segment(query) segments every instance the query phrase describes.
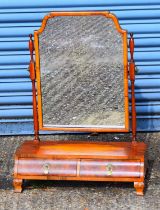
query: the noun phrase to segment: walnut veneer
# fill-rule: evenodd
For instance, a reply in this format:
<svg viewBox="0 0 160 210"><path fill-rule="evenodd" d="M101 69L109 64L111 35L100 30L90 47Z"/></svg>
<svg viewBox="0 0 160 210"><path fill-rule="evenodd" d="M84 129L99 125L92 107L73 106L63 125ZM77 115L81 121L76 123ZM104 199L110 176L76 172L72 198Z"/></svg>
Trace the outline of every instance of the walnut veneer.
<svg viewBox="0 0 160 210"><path fill-rule="evenodd" d="M43 142L25 141L17 150L15 157L16 162L14 172L15 177L14 186L16 192L22 192L22 184L24 179L47 180L72 180L95 181L117 181L134 182L135 189L138 195L142 195L144 188L144 178L146 169L146 165L144 163L146 147L145 143L138 143L134 144L129 142L106 142L108 143L96 142L93 143L89 142L68 142L62 141L58 142L44 141Z"/></svg>

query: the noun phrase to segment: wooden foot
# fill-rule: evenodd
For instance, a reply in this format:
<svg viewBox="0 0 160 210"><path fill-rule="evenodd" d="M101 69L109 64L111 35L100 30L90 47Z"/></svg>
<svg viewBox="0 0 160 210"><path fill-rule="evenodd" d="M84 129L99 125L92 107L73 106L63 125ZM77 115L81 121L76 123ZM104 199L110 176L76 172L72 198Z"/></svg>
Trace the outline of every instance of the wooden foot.
<svg viewBox="0 0 160 210"><path fill-rule="evenodd" d="M23 180L21 179L15 179L13 180L14 192L18 192L18 193L22 192L22 186Z"/></svg>
<svg viewBox="0 0 160 210"><path fill-rule="evenodd" d="M144 182L134 182L134 187L136 190L136 194L139 195L144 195Z"/></svg>

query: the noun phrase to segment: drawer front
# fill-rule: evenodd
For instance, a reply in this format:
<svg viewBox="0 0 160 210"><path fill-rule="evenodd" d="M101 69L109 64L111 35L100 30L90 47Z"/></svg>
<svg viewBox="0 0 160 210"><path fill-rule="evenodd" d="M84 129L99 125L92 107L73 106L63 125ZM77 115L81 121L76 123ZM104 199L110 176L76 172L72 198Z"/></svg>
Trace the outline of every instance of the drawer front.
<svg viewBox="0 0 160 210"><path fill-rule="evenodd" d="M18 175L41 175L39 176L46 175L50 175L67 176L76 176L77 161L75 160L71 160L53 159L38 159L24 158L20 158L18 162Z"/></svg>
<svg viewBox="0 0 160 210"><path fill-rule="evenodd" d="M80 176L97 177L140 177L140 161L133 161L115 160L82 160L80 166Z"/></svg>

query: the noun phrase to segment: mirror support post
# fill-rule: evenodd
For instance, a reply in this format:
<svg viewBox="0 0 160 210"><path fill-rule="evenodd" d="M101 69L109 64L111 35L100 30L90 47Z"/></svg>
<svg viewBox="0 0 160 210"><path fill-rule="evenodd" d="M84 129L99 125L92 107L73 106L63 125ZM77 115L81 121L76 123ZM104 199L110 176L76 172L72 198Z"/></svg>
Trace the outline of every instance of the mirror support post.
<svg viewBox="0 0 160 210"><path fill-rule="evenodd" d="M39 132L38 117L37 106L36 93L35 78L36 80L35 69L35 65L33 56L34 46L33 40L32 38L32 34L29 35L30 40L29 38L29 43L30 59L29 69L30 73L30 78L32 82L32 92L33 96L32 94L33 106L33 111L34 127L34 141L39 141Z"/></svg>
<svg viewBox="0 0 160 210"><path fill-rule="evenodd" d="M130 55L129 70L131 85L131 101L132 107L131 105L132 119L132 142L135 142L136 140L136 113L135 96L135 70L134 53L134 42L133 33L131 33L130 36L129 44L130 50Z"/></svg>

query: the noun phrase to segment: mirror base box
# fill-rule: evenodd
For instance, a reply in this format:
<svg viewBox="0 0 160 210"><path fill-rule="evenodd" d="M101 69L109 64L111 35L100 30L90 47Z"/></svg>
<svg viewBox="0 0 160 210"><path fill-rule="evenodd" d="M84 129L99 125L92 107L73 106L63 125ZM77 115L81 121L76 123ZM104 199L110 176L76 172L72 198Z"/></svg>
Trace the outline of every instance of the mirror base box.
<svg viewBox="0 0 160 210"><path fill-rule="evenodd" d="M62 141L25 141L17 150L15 155L14 178L13 184L15 192L21 192L22 190L23 180L66 180L99 181L134 182L134 186L136 190L137 195L143 195L144 191L144 180L147 166L146 155L146 151L147 147L145 143L141 142L134 142L136 143L128 142L78 142L74 141L70 142Z"/></svg>

